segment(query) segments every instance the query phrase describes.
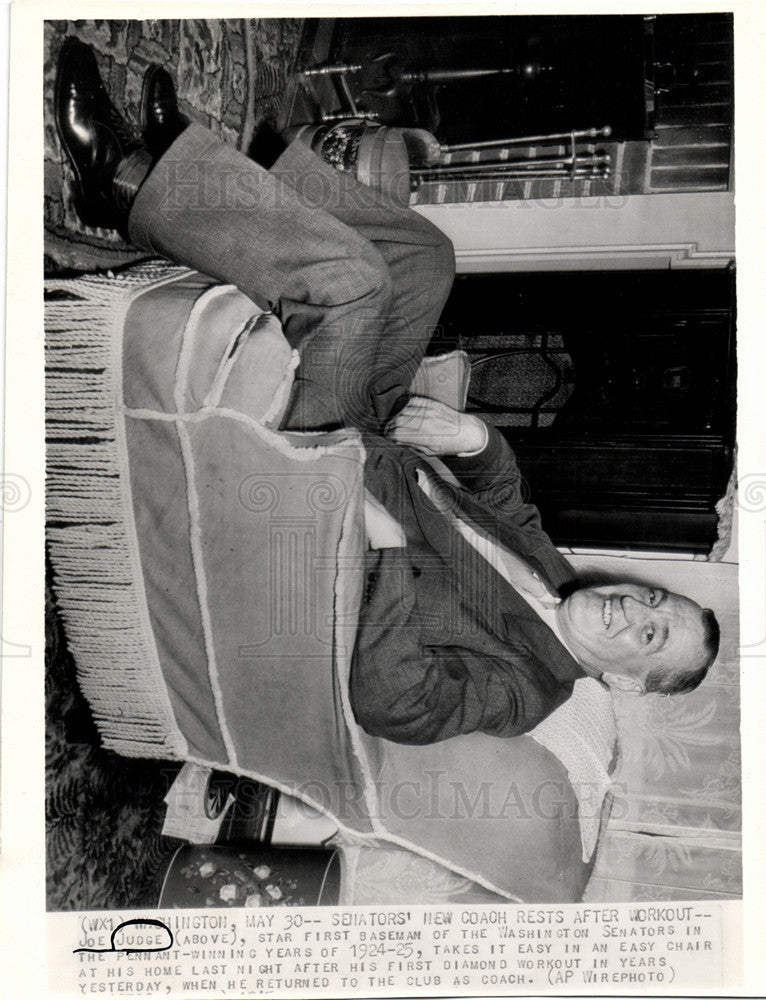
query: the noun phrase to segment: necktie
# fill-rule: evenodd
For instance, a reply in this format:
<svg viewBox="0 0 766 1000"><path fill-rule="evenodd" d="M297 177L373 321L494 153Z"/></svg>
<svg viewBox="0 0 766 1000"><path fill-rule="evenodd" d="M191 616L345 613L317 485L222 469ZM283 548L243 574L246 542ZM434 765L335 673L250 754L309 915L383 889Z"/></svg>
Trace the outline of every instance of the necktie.
<svg viewBox="0 0 766 1000"><path fill-rule="evenodd" d="M557 607L559 600L532 569L525 560L493 539L482 534L457 515L445 495L440 495L440 487L429 470L418 468L417 473L419 486L434 504L453 526L502 576L524 596L538 602L543 608L550 609Z"/></svg>

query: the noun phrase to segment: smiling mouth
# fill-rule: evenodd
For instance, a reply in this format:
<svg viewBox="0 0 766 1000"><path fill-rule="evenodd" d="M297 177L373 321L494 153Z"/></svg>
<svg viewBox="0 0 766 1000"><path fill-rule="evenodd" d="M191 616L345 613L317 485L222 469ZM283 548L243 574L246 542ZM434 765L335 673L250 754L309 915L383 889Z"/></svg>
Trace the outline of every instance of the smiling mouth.
<svg viewBox="0 0 766 1000"><path fill-rule="evenodd" d="M608 630L612 619L612 602L611 598L606 598L603 603L602 608L602 621L606 629Z"/></svg>

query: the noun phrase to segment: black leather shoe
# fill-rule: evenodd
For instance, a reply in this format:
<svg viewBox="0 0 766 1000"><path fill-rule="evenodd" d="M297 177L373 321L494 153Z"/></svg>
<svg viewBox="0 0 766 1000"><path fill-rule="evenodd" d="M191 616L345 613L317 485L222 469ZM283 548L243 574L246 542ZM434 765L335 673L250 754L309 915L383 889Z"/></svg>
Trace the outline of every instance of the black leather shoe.
<svg viewBox="0 0 766 1000"><path fill-rule="evenodd" d="M159 159L190 122L179 110L174 83L169 73L161 66L154 64L147 69L143 83L140 111L141 127L144 141L153 159Z"/></svg>
<svg viewBox="0 0 766 1000"><path fill-rule="evenodd" d="M74 37L65 40L59 56L55 89L55 119L60 140L75 173L75 207L83 223L88 227L121 228L126 220L126 204L119 205L115 197L113 183L117 167L123 159L141 148L140 139L112 104L104 87L92 49Z"/></svg>

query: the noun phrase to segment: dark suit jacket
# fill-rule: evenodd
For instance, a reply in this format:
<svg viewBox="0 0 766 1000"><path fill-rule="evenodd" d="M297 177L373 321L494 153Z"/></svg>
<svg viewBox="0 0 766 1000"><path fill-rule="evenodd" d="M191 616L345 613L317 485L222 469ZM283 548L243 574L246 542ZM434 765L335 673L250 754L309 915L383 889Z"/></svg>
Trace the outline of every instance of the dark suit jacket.
<svg viewBox="0 0 766 1000"><path fill-rule="evenodd" d="M408 546L369 552L367 582L351 673L350 698L357 720L368 733L402 743L431 743L474 730L510 738L528 731L565 701L583 670L524 599L460 535L418 485L417 470L429 468L424 458L412 449L369 434L366 438L366 485L405 529ZM500 433L491 428L488 445L478 457L444 459L461 484L460 490L441 480L439 506L448 502L459 516L524 558L554 592L575 577L572 569L541 528L537 508L523 501L523 483L513 453Z"/></svg>

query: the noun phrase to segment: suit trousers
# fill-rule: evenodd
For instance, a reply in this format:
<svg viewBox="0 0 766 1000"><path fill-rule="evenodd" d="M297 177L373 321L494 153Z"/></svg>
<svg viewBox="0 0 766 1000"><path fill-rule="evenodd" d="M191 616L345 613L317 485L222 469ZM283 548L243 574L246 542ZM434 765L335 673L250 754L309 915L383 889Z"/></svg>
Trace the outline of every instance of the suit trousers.
<svg viewBox="0 0 766 1000"><path fill-rule="evenodd" d="M406 400L410 385L436 325L454 278L454 250L448 238L427 220L325 163L300 141L293 142L268 171L194 123L183 132L152 169L136 196L129 218L129 237L139 246L238 288L260 306L279 315L287 339L302 355L283 429L313 431L346 424L377 432Z"/></svg>

